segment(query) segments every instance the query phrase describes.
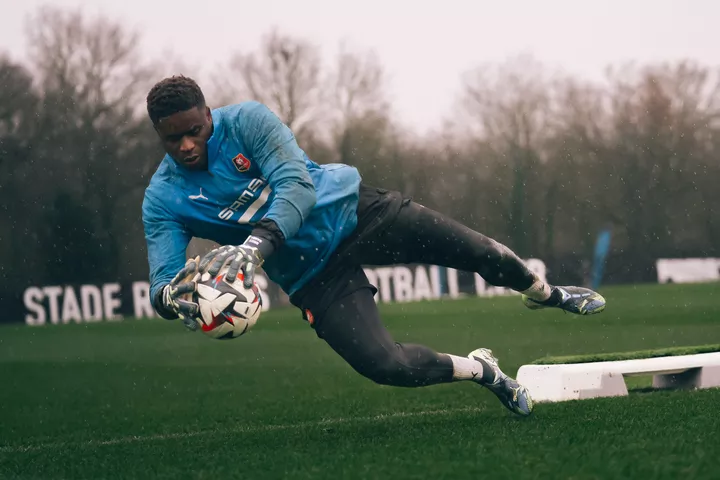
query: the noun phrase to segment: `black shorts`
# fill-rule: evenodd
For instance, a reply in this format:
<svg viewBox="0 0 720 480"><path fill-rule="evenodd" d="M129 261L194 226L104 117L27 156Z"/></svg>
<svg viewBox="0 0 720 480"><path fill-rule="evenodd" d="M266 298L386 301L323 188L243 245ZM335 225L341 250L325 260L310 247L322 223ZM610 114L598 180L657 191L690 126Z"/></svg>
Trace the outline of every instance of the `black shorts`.
<svg viewBox="0 0 720 480"><path fill-rule="evenodd" d="M368 288L375 294L377 290L369 281L362 267L363 263L362 247L374 238L378 238L387 227L393 224L404 205L408 205L412 201L400 193L361 184L359 191L359 200L357 209L358 223L352 234L342 242L330 257L326 266L318 275L290 297L291 303L302 310L303 318L313 326L315 317L320 317L336 300L347 296L361 289Z"/></svg>

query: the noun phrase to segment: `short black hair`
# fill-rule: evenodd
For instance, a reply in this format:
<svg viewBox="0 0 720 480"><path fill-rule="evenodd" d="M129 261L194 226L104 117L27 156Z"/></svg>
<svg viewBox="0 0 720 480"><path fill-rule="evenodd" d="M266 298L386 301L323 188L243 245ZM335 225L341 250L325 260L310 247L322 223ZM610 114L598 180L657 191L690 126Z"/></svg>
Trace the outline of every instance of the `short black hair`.
<svg viewBox="0 0 720 480"><path fill-rule="evenodd" d="M202 91L198 85L193 79L180 75L166 78L155 84L149 92L147 96L147 108L148 114L154 125L161 119L167 117L175 113L188 110L192 108L205 106L205 99Z"/></svg>

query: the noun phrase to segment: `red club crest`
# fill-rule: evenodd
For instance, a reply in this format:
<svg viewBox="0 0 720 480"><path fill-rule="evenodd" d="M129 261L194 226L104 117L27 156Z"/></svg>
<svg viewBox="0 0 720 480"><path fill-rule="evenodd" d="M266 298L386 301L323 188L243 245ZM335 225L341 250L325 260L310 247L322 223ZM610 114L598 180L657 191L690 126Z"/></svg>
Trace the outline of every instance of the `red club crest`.
<svg viewBox="0 0 720 480"><path fill-rule="evenodd" d="M241 153L234 157L232 161L236 168L240 173L244 173L248 171L251 167L251 163L249 159L245 157L242 153Z"/></svg>

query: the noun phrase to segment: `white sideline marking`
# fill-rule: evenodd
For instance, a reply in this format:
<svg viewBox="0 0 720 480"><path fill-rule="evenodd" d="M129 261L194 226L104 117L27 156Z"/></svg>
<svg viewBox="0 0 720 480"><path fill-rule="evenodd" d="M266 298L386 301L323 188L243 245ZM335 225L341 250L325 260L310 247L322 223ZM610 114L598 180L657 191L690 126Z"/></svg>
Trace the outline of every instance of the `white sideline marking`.
<svg viewBox="0 0 720 480"><path fill-rule="evenodd" d="M90 447L120 445L126 444L190 438L214 434L241 433L256 433L280 430L289 430L345 424L357 422L373 422L403 418L441 416L462 413L476 413L485 409L480 407L468 407L464 408L434 410L411 412L400 412L363 417L344 417L302 422L291 424L240 426L235 428L221 429L212 429L162 434L144 435L136 435L113 438L105 440L98 440L59 442L52 442L22 445L10 445L0 446L0 453L20 453L50 449L73 447Z"/></svg>

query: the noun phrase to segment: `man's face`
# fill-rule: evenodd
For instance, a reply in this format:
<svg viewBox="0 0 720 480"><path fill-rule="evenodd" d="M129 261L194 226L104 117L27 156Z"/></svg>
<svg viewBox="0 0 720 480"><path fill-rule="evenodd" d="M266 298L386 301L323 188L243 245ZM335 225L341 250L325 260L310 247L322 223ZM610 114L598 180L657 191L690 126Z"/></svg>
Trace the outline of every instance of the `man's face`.
<svg viewBox="0 0 720 480"><path fill-rule="evenodd" d="M162 119L155 125L155 129L159 136L167 153L179 164L191 170L206 170L208 166L207 147L207 142L212 133L212 119L209 107L197 107L176 113Z"/></svg>

